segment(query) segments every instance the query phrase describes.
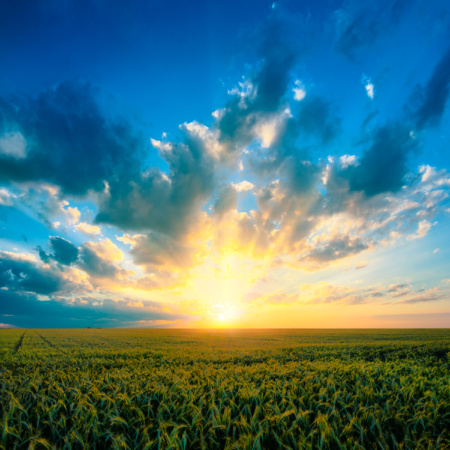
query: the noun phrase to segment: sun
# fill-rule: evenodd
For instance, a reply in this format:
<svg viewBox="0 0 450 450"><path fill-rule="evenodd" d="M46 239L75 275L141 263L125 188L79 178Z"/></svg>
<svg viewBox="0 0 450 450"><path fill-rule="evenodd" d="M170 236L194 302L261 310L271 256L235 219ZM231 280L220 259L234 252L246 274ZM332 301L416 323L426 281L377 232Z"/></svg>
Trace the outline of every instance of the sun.
<svg viewBox="0 0 450 450"><path fill-rule="evenodd" d="M190 279L186 290L191 298L195 298L199 306L198 311L206 327L232 327L237 325L245 313L245 306L243 298L258 278L260 273L251 268L251 264L236 255L228 255L215 258L211 258L195 270Z"/></svg>

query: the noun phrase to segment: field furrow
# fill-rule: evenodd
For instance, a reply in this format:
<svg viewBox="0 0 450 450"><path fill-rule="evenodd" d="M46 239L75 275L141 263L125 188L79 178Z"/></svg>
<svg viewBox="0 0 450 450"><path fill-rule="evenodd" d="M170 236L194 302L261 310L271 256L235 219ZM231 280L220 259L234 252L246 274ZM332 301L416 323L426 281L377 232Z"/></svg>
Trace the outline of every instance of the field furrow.
<svg viewBox="0 0 450 450"><path fill-rule="evenodd" d="M49 346L54 349L65 354L67 354L68 353L64 350L58 347L54 344L48 339L46 338L36 331L35 333Z"/></svg>
<svg viewBox="0 0 450 450"><path fill-rule="evenodd" d="M27 331L25 331L20 337L19 339L15 345L13 351L15 353L17 353L20 349L22 347L24 338Z"/></svg>

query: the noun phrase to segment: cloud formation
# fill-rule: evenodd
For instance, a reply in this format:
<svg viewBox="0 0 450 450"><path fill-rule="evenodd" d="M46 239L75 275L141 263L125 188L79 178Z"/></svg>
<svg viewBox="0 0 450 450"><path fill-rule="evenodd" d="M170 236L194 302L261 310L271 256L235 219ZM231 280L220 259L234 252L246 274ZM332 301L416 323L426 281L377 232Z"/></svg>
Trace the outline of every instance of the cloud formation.
<svg viewBox="0 0 450 450"><path fill-rule="evenodd" d="M29 310L46 323L45 316L72 318L63 323L97 323L144 324L170 323L178 318L179 305L190 305L192 316L218 310L225 317L229 297L243 298L244 308L266 305L274 308L303 305L411 305L445 301L447 294L444 288L424 284L419 289L402 275L383 284L370 281L354 287L379 267L375 257L389 251L423 248L448 219L450 178L447 168L445 123L450 85L450 52L446 41L427 60L427 69L417 68L417 60L406 51L401 65L389 52L371 53L393 33L399 41L415 33L407 28L418 7L405 1L361 3L347 0L337 10L323 9L289 15L279 4L256 33L242 32L250 64L233 63L241 72L223 83L223 100L209 118L193 114L173 132L163 132L128 115L126 104L123 115L114 114L105 107L105 90L84 82L58 82L36 94L6 95L0 83L0 239L0 299L12 314L22 317L19 307L37 303ZM7 220L12 211L29 219L16 234ZM436 26L429 42L437 42L445 33ZM284 286L260 281L281 278L291 276ZM348 286L335 282L338 275L349 280ZM321 271L326 280L317 284L317 271ZM240 305L232 304L229 311L239 311ZM440 252L434 258L445 257L445 247ZM197 101L201 104L203 93L197 92ZM39 235L32 229L42 223ZM13 323L29 323L23 318Z"/></svg>
<svg viewBox="0 0 450 450"><path fill-rule="evenodd" d="M128 173L139 166L145 147L141 136L133 130L128 123L120 119L107 118L102 112L95 98L95 90L90 84L62 83L55 87L44 91L36 98L28 98L20 97L0 100L0 129L3 133L2 150L0 154L0 180L7 182L43 181L57 185L67 194L82 195L90 190L103 191L106 181L124 177ZM126 158L128 164L122 164Z"/></svg>

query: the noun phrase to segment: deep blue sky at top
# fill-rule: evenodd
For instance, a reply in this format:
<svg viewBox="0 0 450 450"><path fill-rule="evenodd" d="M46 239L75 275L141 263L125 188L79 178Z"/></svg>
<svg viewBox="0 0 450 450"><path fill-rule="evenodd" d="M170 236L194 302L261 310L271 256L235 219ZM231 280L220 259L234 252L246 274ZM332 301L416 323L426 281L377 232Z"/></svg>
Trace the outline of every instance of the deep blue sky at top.
<svg viewBox="0 0 450 450"><path fill-rule="evenodd" d="M275 4L271 1L130 1L0 1L0 52L1 56L0 95L35 94L62 81L83 80L101 88L101 93L108 98L108 106L136 119L149 136L157 138L165 131L174 135L180 122L196 120L208 124L211 120L210 113L225 104L227 93L246 71L246 64L254 64L258 59L264 31L263 23L271 13L286 15L286 38L296 50L301 49L294 78L300 78L311 91L315 89L330 100L341 117L344 133L338 145L348 145L356 139L355 126L363 121L361 110L373 115L379 123L389 117L395 117L404 106L415 84L427 81L444 48L448 10L443 2L417 2L412 9L408 2L366 2L358 17L358 2L326 1L279 2ZM337 39L338 9L343 6L355 11L353 32L350 25L347 34ZM431 136L433 152L427 162L436 164L444 158L448 162L444 149L449 141L448 136ZM364 74L375 83L377 106L372 105L365 95L361 80ZM289 17L296 18L289 29Z"/></svg>
<svg viewBox="0 0 450 450"><path fill-rule="evenodd" d="M188 120L209 120L211 112L223 103L227 90L222 85L222 77L243 73L243 65L239 58L244 50L241 36L265 18L271 6L269 1L240 2L236 1L140 1L126 2L114 1L38 2L34 1L0 2L0 52L2 59L0 86L2 93L35 93L63 80L85 80L103 88L104 92L115 96L119 105L139 115L140 120L151 124L151 133L176 130L178 124Z"/></svg>

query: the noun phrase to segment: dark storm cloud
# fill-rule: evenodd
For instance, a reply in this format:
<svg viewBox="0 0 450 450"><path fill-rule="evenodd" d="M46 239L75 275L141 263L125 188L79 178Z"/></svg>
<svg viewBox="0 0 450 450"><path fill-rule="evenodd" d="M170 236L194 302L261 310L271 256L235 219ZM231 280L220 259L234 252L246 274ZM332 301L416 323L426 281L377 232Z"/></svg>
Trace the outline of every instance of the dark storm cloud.
<svg viewBox="0 0 450 450"><path fill-rule="evenodd" d="M404 183L404 177L408 171L408 156L415 149L417 145L416 141L410 136L409 130L405 126L389 124L377 129L374 133L372 142L370 148L364 152L357 166L350 166L343 171L342 175L349 180L350 191L363 191L368 196L372 196L389 191L394 192L400 190Z"/></svg>
<svg viewBox="0 0 450 450"><path fill-rule="evenodd" d="M41 267L34 262L6 252L0 252L0 287L6 288L12 291L22 291L31 292L44 295L51 295L64 289L67 283L64 279L60 271L50 268Z"/></svg>
<svg viewBox="0 0 450 450"><path fill-rule="evenodd" d="M450 50L449 48L437 64L429 81L423 90L421 97L422 102L416 114L417 127L422 128L428 125L437 125L439 122L445 110L446 103L448 99L450 88Z"/></svg>
<svg viewBox="0 0 450 450"><path fill-rule="evenodd" d="M44 91L36 98L19 98L11 100L0 99L0 133L20 133L26 142L25 153L22 157L0 153L0 180L21 182L32 181L44 181L58 185L66 194L84 195L88 190L103 190L104 181L122 177L132 169L136 169L143 154L143 139L132 131L130 125L123 121L108 119L101 111L95 99L95 91L89 84L63 83L54 88Z"/></svg>
<svg viewBox="0 0 450 450"><path fill-rule="evenodd" d="M357 50L363 46L372 44L377 38L395 25L399 20L408 5L407 0L381 1L375 0L362 2L354 0L349 0L344 2L341 9L335 11L334 16L337 36L336 47L337 50L352 58Z"/></svg>
<svg viewBox="0 0 450 450"><path fill-rule="evenodd" d="M57 300L39 301L35 294L10 292L0 290L0 310L4 314L12 315L8 319L11 324L22 327L33 327L52 328L96 326L101 327L112 327L129 326L140 321L165 320L173 320L182 319L183 316L163 312L163 305L156 302L146 302L145 306L138 308L129 306L129 301L121 299L114 301L110 299L99 300L88 297L75 298L70 302L63 299Z"/></svg>

